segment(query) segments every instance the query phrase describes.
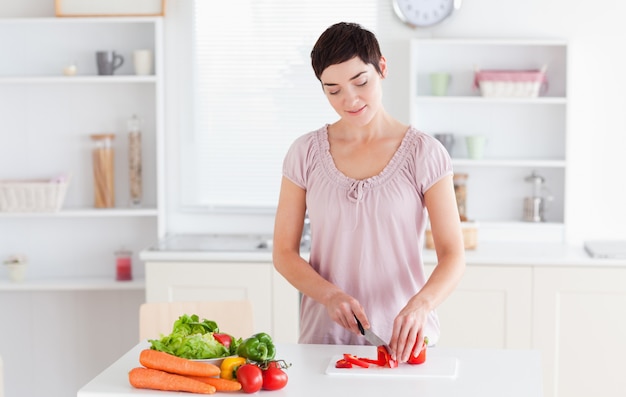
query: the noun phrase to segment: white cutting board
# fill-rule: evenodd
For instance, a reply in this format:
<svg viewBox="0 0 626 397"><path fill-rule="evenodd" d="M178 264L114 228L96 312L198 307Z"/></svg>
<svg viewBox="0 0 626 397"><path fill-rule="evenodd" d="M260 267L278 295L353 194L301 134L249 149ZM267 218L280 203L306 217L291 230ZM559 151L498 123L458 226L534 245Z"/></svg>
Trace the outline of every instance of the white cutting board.
<svg viewBox="0 0 626 397"><path fill-rule="evenodd" d="M335 368L336 361L343 358L343 355L334 355L330 360L325 372L327 375L338 376L374 376L397 377L436 378L446 378L453 379L457 377L458 367L458 359L454 357L440 357L436 356L428 357L425 363L417 365L413 365L404 363L395 368L387 368L372 364L367 368L355 366L351 368Z"/></svg>

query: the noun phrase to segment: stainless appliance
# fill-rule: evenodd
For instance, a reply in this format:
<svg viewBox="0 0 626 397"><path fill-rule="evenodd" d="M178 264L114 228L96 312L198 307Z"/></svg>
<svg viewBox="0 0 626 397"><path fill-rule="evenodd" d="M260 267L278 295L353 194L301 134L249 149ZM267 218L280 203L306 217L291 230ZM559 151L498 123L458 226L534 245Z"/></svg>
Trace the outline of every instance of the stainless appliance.
<svg viewBox="0 0 626 397"><path fill-rule="evenodd" d="M534 170L530 175L525 178L525 181L531 183L533 187L532 192L532 196L524 198L523 207L523 220L529 222L545 222L545 214L548 202L552 200L552 197L545 186L545 178L539 175Z"/></svg>

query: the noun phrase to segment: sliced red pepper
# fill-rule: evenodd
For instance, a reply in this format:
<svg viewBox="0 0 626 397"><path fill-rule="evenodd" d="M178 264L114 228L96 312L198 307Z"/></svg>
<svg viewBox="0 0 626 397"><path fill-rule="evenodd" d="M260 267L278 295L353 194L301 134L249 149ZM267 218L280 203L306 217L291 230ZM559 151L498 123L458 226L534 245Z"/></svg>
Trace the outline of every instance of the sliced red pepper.
<svg viewBox="0 0 626 397"><path fill-rule="evenodd" d="M352 368L353 366L352 364L344 359L340 359L336 362L335 367L338 368Z"/></svg>
<svg viewBox="0 0 626 397"><path fill-rule="evenodd" d="M378 366L384 366L384 362L382 365L381 364L380 360L376 359L372 359L363 357L358 357L358 359L367 363L371 364L378 365Z"/></svg>
<svg viewBox="0 0 626 397"><path fill-rule="evenodd" d="M391 354L387 351L386 347L381 345L377 347L379 365L385 367L394 368L398 367L398 365L397 361L391 358Z"/></svg>
<svg viewBox="0 0 626 397"><path fill-rule="evenodd" d="M348 362L354 365L356 365L363 368L369 368L370 363L361 360L353 355L344 353L344 359Z"/></svg>
<svg viewBox="0 0 626 397"><path fill-rule="evenodd" d="M383 367L395 368L398 366L397 361L392 359L385 346L378 346L377 351L378 359L373 359L358 357L360 360L365 362Z"/></svg>
<svg viewBox="0 0 626 397"><path fill-rule="evenodd" d="M213 333L213 336L216 340L227 348L229 348L232 341L232 337L230 335L223 333Z"/></svg>

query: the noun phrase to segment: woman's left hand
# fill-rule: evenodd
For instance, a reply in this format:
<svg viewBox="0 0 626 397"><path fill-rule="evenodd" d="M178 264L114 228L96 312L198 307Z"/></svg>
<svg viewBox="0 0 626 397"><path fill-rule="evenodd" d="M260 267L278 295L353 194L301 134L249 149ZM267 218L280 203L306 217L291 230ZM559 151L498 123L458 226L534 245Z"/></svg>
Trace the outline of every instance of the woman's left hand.
<svg viewBox="0 0 626 397"><path fill-rule="evenodd" d="M424 327L427 318L428 310L420 305L413 305L409 304L403 308L397 316L394 321L392 336L389 344L393 354L398 363L407 362L413 350L414 346L422 346L425 337L424 332Z"/></svg>

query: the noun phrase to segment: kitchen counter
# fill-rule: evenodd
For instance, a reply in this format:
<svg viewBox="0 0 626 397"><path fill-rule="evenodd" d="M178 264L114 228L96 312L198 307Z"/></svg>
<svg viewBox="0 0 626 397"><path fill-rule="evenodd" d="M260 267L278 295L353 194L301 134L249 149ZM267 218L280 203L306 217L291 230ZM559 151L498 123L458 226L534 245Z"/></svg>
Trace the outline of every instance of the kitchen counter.
<svg viewBox="0 0 626 397"><path fill-rule="evenodd" d="M355 394L362 397L406 394L410 395L448 397L542 397L542 385L540 356L537 351L486 349L456 349L430 348L425 366L438 360L456 358L458 362L456 377L430 377L392 374L399 369L371 368L372 374L350 375L351 369L346 369L346 375L326 374L326 369L335 356L348 353L364 357L376 357L376 348L368 346L277 344L278 357L292 364L288 370L289 382L285 388L277 391L260 391L258 394L277 397L342 396ZM148 342L141 342L77 392L77 397L90 397L174 396L182 393L134 389L128 382L128 370L140 365L138 359L140 351L148 347ZM416 371L424 370L415 366Z"/></svg>
<svg viewBox="0 0 626 397"><path fill-rule="evenodd" d="M535 242L481 242L476 249L466 251L466 265L557 266L596 266L622 267L626 266L626 259L615 259L593 258L586 253L582 245L571 245L551 242L547 243ZM214 236L192 236L178 235L174 243L170 240L158 244L140 253L140 259L146 262L157 261L215 261L238 262L272 262L271 243L271 237L265 236L249 236L250 241L246 243L227 240L221 249L218 244L206 243ZM429 265L436 264L436 255L434 250L424 249L424 264ZM302 256L308 259L308 253L303 251ZM262 248L255 248L260 244Z"/></svg>

